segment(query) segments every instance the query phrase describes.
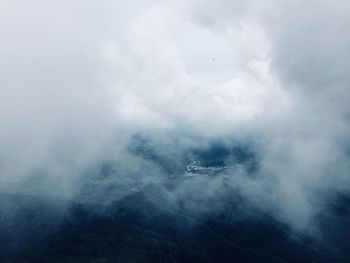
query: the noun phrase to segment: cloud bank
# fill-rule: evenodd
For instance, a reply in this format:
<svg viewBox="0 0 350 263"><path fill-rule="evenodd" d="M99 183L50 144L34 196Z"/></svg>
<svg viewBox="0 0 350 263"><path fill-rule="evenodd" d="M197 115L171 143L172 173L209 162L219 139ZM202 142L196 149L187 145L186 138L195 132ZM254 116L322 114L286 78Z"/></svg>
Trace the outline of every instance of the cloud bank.
<svg viewBox="0 0 350 263"><path fill-rule="evenodd" d="M348 33L350 4L345 1L268 1L263 3L256 1L131 1L127 4L117 1L67 1L51 2L36 0L29 3L17 1L3 1L0 5L1 58L0 65L0 176L3 191L21 191L56 195L71 198L79 194L91 174L101 172L97 167L106 161L113 162L116 169L115 176L125 182L163 182L165 174L162 165L139 156L129 149L136 134L151 141L155 152L174 164L182 164L185 149L202 148L211 142L219 140L230 146L241 141L248 141L253 145L259 160L258 176L252 177L245 172L236 172L230 180L204 178L205 183L197 181L167 194L176 200L186 197L193 190L213 205L221 203L220 192L228 184L230 189L241 193L250 204L268 212L297 229L308 230L319 213L323 212L330 197L348 192L349 177L349 77L346 70L350 67L347 55L350 51L350 38ZM105 179L101 184L111 184ZM97 194L105 194L103 188Z"/></svg>

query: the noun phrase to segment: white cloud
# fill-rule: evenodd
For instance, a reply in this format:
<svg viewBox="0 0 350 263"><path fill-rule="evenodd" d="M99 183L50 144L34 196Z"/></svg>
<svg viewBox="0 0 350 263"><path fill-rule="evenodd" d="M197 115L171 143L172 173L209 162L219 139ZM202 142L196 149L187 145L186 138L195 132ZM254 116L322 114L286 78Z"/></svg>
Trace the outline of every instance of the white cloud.
<svg viewBox="0 0 350 263"><path fill-rule="evenodd" d="M50 2L37 0L32 2L4 1L0 4L0 147L0 180L20 180L28 178L39 171L46 175L47 183L56 185L58 190L65 189L70 192L74 182L86 168L125 146L128 137L134 133L169 131L187 128L196 136L221 137L239 136L243 134L263 139L262 178L259 184L243 180L242 184L250 186L265 204L281 210L282 217L287 221L298 212L303 222L308 222L318 210L313 199L316 192L329 189L346 191L348 159L344 149L349 140L349 78L347 73L349 46L349 4L345 1L311 1L307 3L296 1L277 2L273 0L262 3L255 1L132 1L128 4L117 2L70 1ZM269 199L271 181L276 182L276 188ZM254 199L254 194L249 190L245 191Z"/></svg>

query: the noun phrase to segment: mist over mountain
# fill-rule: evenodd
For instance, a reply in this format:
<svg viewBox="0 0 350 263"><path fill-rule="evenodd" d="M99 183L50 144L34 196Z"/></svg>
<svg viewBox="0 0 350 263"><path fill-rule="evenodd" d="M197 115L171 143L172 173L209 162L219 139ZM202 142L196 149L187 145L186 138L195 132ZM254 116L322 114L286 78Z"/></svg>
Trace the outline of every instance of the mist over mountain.
<svg viewBox="0 0 350 263"><path fill-rule="evenodd" d="M350 49L350 5L346 0L326 1L230 1L226 0L212 1L106 1L35 1L3 0L0 7L0 262L350 262L350 175L350 121L349 59Z"/></svg>

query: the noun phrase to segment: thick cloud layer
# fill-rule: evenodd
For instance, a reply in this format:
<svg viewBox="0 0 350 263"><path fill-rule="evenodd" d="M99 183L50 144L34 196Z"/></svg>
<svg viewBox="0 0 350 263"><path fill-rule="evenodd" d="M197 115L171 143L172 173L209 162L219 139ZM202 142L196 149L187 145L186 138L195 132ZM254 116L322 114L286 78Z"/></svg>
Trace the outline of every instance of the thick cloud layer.
<svg viewBox="0 0 350 263"><path fill-rule="evenodd" d="M224 140L228 146L243 140L253 143L259 160L259 176L252 178L244 172L238 173L228 181L230 188L240 192L251 204L269 212L298 229L310 228L317 214L323 211L330 196L348 191L349 139L350 90L347 70L349 66L350 38L348 33L350 5L345 1L268 1L263 3L258 1L131 1L127 4L119 1L66 1L52 2L38 0L28 3L17 1L3 1L0 5L1 59L0 66L0 176L3 191L43 192L66 197L75 196L85 184L88 176L106 160L115 162L122 182L136 180L144 183L162 181L164 170L159 164L143 159L129 149L136 135L144 136L154 143L155 151L179 164L188 148L202 147L214 140ZM217 196L228 182L207 178L205 183L198 181L168 194L172 199L183 198L194 190L206 200L216 203L223 201Z"/></svg>

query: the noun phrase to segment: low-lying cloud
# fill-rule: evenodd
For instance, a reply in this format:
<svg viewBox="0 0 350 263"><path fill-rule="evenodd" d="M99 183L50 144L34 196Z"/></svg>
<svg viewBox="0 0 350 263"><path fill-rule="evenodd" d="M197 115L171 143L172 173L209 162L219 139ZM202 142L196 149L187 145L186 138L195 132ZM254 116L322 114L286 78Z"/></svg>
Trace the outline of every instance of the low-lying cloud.
<svg viewBox="0 0 350 263"><path fill-rule="evenodd" d="M268 212L297 229L307 230L327 205L329 197L348 192L349 174L349 79L346 69L350 66L346 56L350 50L350 38L348 33L350 4L345 1L289 1L282 3L272 0L263 4L256 1L132 1L128 4L117 2L70 1L50 2L37 0L29 3L14 1L3 1L0 5L1 58L0 67L0 176L3 191L19 191L57 195L67 198L92 194L94 200L103 201L106 187L111 184L138 182L142 184L162 182L170 173L159 160L181 167L190 157L188 153L218 140L231 149L242 141L252 144L260 166L253 177L245 170L235 170L234 176L199 179L167 193L169 198L176 201L196 191L199 199L209 201L211 206L223 202L222 189L239 192L251 205ZM81 189L101 172L99 167L106 162L113 168L114 179L102 180L96 191L80 193ZM141 148L134 147L135 138L143 138L152 143L153 156L162 156L156 161L140 155ZM114 198L119 198L125 193L121 191Z"/></svg>

